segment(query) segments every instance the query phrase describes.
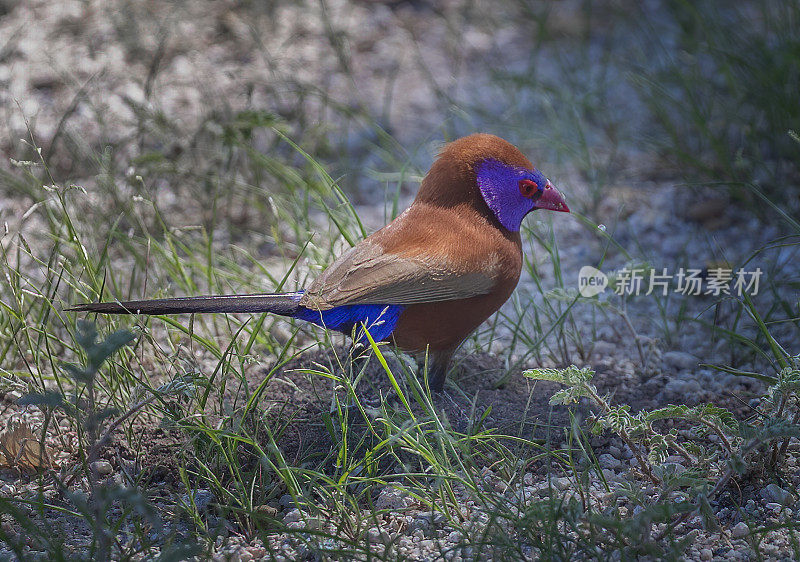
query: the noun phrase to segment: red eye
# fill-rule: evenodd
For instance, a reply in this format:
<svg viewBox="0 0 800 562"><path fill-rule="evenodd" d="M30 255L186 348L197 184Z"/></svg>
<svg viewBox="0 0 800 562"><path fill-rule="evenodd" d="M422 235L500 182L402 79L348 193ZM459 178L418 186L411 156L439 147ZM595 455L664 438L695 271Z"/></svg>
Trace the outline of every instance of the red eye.
<svg viewBox="0 0 800 562"><path fill-rule="evenodd" d="M531 180L527 179L519 180L519 190L522 195L527 198L532 198L541 193L540 192L539 187L537 183Z"/></svg>

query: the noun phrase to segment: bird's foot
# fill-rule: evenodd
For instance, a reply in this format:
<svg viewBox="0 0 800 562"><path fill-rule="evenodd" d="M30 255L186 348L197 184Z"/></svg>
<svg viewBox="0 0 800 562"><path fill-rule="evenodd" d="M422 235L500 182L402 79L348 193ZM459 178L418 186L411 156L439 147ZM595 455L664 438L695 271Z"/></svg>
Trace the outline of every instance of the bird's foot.
<svg viewBox="0 0 800 562"><path fill-rule="evenodd" d="M433 393L438 394L443 392L450 362L450 357L449 353L444 361L441 356L431 355L427 365L427 380L429 389ZM418 363L418 379L423 382L425 378L426 362L423 360Z"/></svg>

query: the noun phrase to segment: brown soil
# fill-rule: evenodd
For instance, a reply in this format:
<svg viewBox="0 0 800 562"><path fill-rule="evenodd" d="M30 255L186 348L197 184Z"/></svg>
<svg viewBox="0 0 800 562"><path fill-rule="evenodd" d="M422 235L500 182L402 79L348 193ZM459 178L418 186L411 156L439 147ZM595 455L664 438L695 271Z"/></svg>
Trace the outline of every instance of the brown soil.
<svg viewBox="0 0 800 562"><path fill-rule="evenodd" d="M443 421L459 432L490 431L495 434L547 442L552 447L561 444L570 425L570 413L584 419L590 409L584 404L576 404L570 408L549 405L549 399L561 385L527 379L519 371L508 375L499 357L487 353L461 354L449 376L451 382L443 393L433 395L433 404ZM271 373L272 366L249 370L247 392L231 383L225 393L226 409L231 412L243 409L249 396L256 392L268 377L254 408L243 423L250 423L254 419L266 419L287 462L294 467L309 461L323 461L336 450L326 419L338 424L338 412L332 412L335 382L329 373L341 373L342 366L347 364L347 349L337 348L305 352ZM152 426L140 428L147 434L144 470L150 479L178 485L178 465L184 449L193 445L184 432ZM357 387L358 398L372 424L387 414L395 422L409 417L380 362L373 357L366 367L365 375ZM612 395L612 402L630 404L633 411L664 406L655 398L670 379L667 375L659 375L635 384L622 384L620 374L609 368L598 367L594 382L601 392ZM427 421L423 407L416 401L407 377L419 375L391 352L385 352L386 360L419 423ZM360 438L369 433L365 420L356 408L347 408L347 398L342 386L338 383L336 397L342 412L347 409L348 423L354 437ZM719 405L730 409L743 417L750 413L746 398L737 393L713 400ZM690 405L715 398L701 393L685 403ZM613 441L601 436L594 444L601 447ZM264 437L259 443L266 449L268 440Z"/></svg>
<svg viewBox="0 0 800 562"><path fill-rule="evenodd" d="M531 381L516 372L498 387L506 372L500 359L486 352L462 356L449 376L456 383L433 397L433 405L442 418L458 432L485 430L495 434L560 443L570 423L568 408L550 406L549 399L560 386L553 383ZM331 414L335 382L320 373L341 372L340 363L346 364L346 349L307 351L277 370L264 387L254 412L257 419L261 413L278 439L278 446L289 464L294 465L313 459L322 459L336 449L325 421L326 417L332 418L337 426L338 413ZM183 432L151 426L146 442L146 464L143 468L150 479L178 485L177 468L183 449L191 444ZM364 407L371 423L387 414L394 421L408 419L408 414L379 361L372 357L366 368L366 375L358 385L359 401ZM391 353L386 353L387 362L409 402L418 422L423 423L428 419L423 408L416 400L406 377L417 375ZM346 408L347 398L339 384L336 395L343 412L346 409L350 427L357 438L370 431L357 408ZM248 394L255 393L272 369L252 369L248 379ZM245 408L244 391L232 386L226 394L227 405L232 410ZM585 407L576 410L584 414Z"/></svg>

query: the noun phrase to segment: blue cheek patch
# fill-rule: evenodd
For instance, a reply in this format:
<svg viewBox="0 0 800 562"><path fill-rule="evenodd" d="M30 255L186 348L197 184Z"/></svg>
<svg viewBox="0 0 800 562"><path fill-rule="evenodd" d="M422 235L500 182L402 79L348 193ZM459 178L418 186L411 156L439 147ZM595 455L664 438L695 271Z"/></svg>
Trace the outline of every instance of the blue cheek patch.
<svg viewBox="0 0 800 562"><path fill-rule="evenodd" d="M475 167L477 183L484 200L500 223L509 231L519 231L522 221L527 214L535 208L534 202L521 194L519 190L519 180L524 179L532 179L543 188L547 180L539 172L507 165L497 160L487 159Z"/></svg>
<svg viewBox="0 0 800 562"><path fill-rule="evenodd" d="M404 308L402 305L359 304L357 305L345 305L322 311L313 310L302 306L293 316L299 319L311 322L324 328L341 332L350 335L355 325L364 324L375 342L388 339L393 331ZM368 345L369 341L361 329L356 336L358 342Z"/></svg>

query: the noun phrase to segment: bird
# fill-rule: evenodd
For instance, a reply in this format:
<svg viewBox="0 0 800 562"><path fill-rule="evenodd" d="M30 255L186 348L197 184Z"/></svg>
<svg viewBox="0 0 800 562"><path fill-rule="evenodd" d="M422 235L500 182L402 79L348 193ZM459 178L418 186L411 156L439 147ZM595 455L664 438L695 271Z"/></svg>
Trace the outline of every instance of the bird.
<svg viewBox="0 0 800 562"><path fill-rule="evenodd" d="M298 319L353 336L355 344L369 344L365 329L373 341L392 341L399 350L428 359L428 385L432 392L442 392L453 355L466 338L505 303L519 283L523 262L520 228L525 216L536 209L570 212L563 195L512 143L488 133L476 133L445 144L423 180L412 204L392 221L345 251L304 289L286 293L196 296L143 300L87 303L74 306L71 310L98 313L160 315L186 313L269 313Z"/></svg>

